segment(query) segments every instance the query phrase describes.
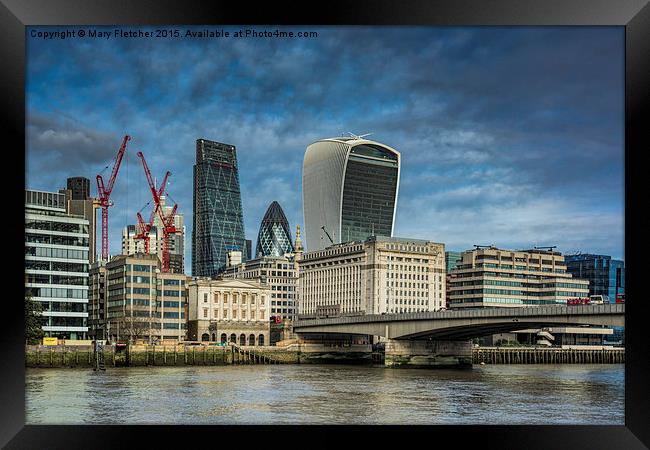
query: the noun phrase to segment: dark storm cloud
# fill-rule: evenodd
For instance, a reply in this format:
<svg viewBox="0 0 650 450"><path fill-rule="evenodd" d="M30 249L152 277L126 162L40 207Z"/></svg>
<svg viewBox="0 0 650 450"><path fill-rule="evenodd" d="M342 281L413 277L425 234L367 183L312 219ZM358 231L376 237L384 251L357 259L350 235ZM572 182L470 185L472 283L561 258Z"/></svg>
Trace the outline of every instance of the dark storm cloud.
<svg viewBox="0 0 650 450"><path fill-rule="evenodd" d="M246 233L254 241L261 217L272 200L279 200L292 226L302 222L301 169L305 147L314 140L350 132L375 132L371 137L396 148L404 155L396 229L398 235L430 238L463 247L489 236L503 236L497 244L505 247L536 239L553 240L560 245L584 245L582 249L622 255L623 33L615 28L480 28L322 27L316 40L155 40L28 42L28 186L54 190L69 176L83 174L90 178L111 161L124 132L134 135L125 163L130 175L116 186L115 199L130 209L122 212L125 224L149 198L135 151L143 150L154 173L173 172L169 189L185 215L190 248L193 168L195 140L201 137L237 145ZM119 250L119 228L111 228L111 251ZM504 208L512 208L510 223L495 219ZM557 233L565 226L573 231Z"/></svg>

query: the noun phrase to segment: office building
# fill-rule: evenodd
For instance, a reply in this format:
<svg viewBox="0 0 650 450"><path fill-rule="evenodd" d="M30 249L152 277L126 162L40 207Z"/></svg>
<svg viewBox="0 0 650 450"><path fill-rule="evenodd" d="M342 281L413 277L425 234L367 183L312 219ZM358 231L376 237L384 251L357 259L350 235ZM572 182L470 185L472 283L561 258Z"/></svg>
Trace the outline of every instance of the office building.
<svg viewBox="0 0 650 450"><path fill-rule="evenodd" d="M238 169L235 146L198 138L196 142L196 162L194 169L192 252L192 276L211 277L226 263L226 253L231 250L245 251L245 240Z"/></svg>
<svg viewBox="0 0 650 450"><path fill-rule="evenodd" d="M322 249L341 242L362 241L371 236L392 236L397 200L401 158L399 152L384 144L356 137L341 137L329 139L323 139L309 145L306 150L303 163L302 185L306 248L309 252Z"/></svg>
<svg viewBox="0 0 650 450"><path fill-rule="evenodd" d="M144 239L136 239L136 237L139 233L139 227L135 225L128 225L122 229L122 242L121 255L134 255L140 253L145 253L145 243ZM149 245L148 254L160 255L162 248L162 237L156 226L152 226L148 235Z"/></svg>
<svg viewBox="0 0 650 450"><path fill-rule="evenodd" d="M88 331L88 323L89 231L89 221L81 215L74 215L67 212L66 194L31 190L25 190L25 281L26 295L31 295L32 299L41 304L44 336L65 339L86 339Z"/></svg>
<svg viewBox="0 0 650 450"><path fill-rule="evenodd" d="M625 272L624 261L613 259L609 255L586 254L576 254L574 255L566 255L565 259L567 266L567 271L577 278L585 279L589 281L589 292L590 296L603 296L605 302L616 303L619 296L624 296L625 292ZM606 341L612 343L624 343L624 327L612 327L613 332L611 336L606 336Z"/></svg>
<svg viewBox="0 0 650 450"><path fill-rule="evenodd" d="M85 200L90 198L90 179L83 177L72 177L67 179L67 190L71 190L71 200Z"/></svg>
<svg viewBox="0 0 650 450"><path fill-rule="evenodd" d="M106 261L99 259L90 265L89 277L88 326L88 338L93 340L98 339L104 340L108 338L106 326Z"/></svg>
<svg viewBox="0 0 650 450"><path fill-rule="evenodd" d="M273 201L268 208L261 223L257 239L256 256L257 258L266 256L279 257L293 252L293 247L289 225L288 221L281 207L277 201Z"/></svg>
<svg viewBox="0 0 650 450"><path fill-rule="evenodd" d="M617 294L625 294L625 274L624 261L613 259L607 255L585 254L565 255L567 271L577 278L584 279L589 281L589 296L598 295L606 296L610 303L615 303Z"/></svg>
<svg viewBox="0 0 650 450"><path fill-rule="evenodd" d="M449 273L454 269L455 269L458 263L461 259L462 252L454 251L446 251L445 256L446 272Z"/></svg>
<svg viewBox="0 0 650 450"><path fill-rule="evenodd" d="M361 241L336 244L321 250L304 253L299 261L299 317L357 314L403 313L439 310L445 305L445 271L444 244L416 239L382 237L378 236Z"/></svg>
<svg viewBox="0 0 650 450"><path fill-rule="evenodd" d="M99 206L99 202L90 196L90 179L83 177L73 177L67 179L66 189L60 189L58 193L66 195L66 213L74 215L81 216L89 221L89 262L92 264L97 259L96 250L97 216L96 211Z"/></svg>
<svg viewBox="0 0 650 450"><path fill-rule="evenodd" d="M93 295L93 301L98 303L90 308L101 312L103 303L105 312L104 317L97 317L97 330L113 341L141 341L152 343L163 341L181 341L186 339L186 310L187 296L186 285L188 278L184 274L160 273L161 262L157 255L136 254L115 256L106 264L103 270L93 268L91 286L100 290L102 283L100 277L104 276L105 298Z"/></svg>
<svg viewBox="0 0 650 450"><path fill-rule="evenodd" d="M501 249L491 246L486 248L482 247L463 252L462 257L455 268L450 273L449 308L512 307L557 304L566 304L570 298L585 298L589 295L588 281L574 278L567 271L563 256L559 252L535 249L518 251Z"/></svg>
<svg viewBox="0 0 650 450"><path fill-rule="evenodd" d="M449 308L449 304L450 286L451 286L450 279L456 275L451 275L451 271L456 268L457 263L461 258L461 252L455 251L445 251L446 276L446 307Z"/></svg>
<svg viewBox="0 0 650 450"><path fill-rule="evenodd" d="M240 345L249 345L258 346L269 345L270 339L270 327L268 311L268 300L271 294L268 286L256 281L248 280L197 278L188 283L189 307L188 334L188 340L227 342L233 342Z"/></svg>
<svg viewBox="0 0 650 450"><path fill-rule="evenodd" d="M252 250L252 240L246 239L245 242L246 251L245 254L245 260L253 259Z"/></svg>
<svg viewBox="0 0 650 450"><path fill-rule="evenodd" d="M294 320L297 312L298 264L291 255L277 257L273 256L265 256L226 267L219 275L225 279L240 279L257 281L268 286L270 293L270 305L267 305L267 311L270 311L270 316L278 317L283 319Z"/></svg>

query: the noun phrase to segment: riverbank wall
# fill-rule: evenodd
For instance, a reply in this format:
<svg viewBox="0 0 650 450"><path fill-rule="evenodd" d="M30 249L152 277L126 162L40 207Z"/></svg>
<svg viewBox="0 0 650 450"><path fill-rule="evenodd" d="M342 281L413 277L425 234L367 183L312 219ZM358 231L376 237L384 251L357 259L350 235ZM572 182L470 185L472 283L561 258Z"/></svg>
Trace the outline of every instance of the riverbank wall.
<svg viewBox="0 0 650 450"><path fill-rule="evenodd" d="M211 366L245 364L305 364L342 363L371 364L384 363L383 353L372 353L369 347L363 345L340 348L315 344L292 344L284 347L274 346L218 346L210 345L188 346L131 345L118 349L113 345L105 345L103 353L104 367L171 366L196 365ZM476 364L614 364L625 363L625 348L560 348L520 347L474 347L472 351L471 363ZM96 363L96 355L91 345L27 345L25 351L26 367L79 367L94 368Z"/></svg>
<svg viewBox="0 0 650 450"><path fill-rule="evenodd" d="M371 363L371 346L362 346L336 347L314 344L300 344L296 343L282 347L278 346L237 346L191 345L162 346L158 345L129 345L119 348L114 345L103 345L103 362L105 367L170 366L197 365L211 366L241 364L299 364L322 363ZM93 347L89 345L26 345L26 367L85 367L94 368L97 360Z"/></svg>
<svg viewBox="0 0 650 450"><path fill-rule="evenodd" d="M625 363L625 348L590 348L586 345L585 348L531 347L475 347L472 351L472 364L478 364L593 364L616 364Z"/></svg>

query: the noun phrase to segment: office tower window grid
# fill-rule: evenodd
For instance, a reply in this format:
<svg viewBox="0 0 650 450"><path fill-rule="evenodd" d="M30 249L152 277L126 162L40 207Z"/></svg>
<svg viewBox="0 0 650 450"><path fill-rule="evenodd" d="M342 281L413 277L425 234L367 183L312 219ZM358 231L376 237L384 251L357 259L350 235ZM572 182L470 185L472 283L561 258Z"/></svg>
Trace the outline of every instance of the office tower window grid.
<svg viewBox="0 0 650 450"><path fill-rule="evenodd" d="M256 257L269 256L280 257L287 253L293 252L293 245L291 239L289 224L281 207L276 200L269 206L261 223L257 242Z"/></svg>
<svg viewBox="0 0 650 450"><path fill-rule="evenodd" d="M226 264L226 252L233 250L245 251L245 243L242 208L235 146L199 139L197 143L196 163L194 167L194 203L192 265L192 275L197 276L212 276Z"/></svg>

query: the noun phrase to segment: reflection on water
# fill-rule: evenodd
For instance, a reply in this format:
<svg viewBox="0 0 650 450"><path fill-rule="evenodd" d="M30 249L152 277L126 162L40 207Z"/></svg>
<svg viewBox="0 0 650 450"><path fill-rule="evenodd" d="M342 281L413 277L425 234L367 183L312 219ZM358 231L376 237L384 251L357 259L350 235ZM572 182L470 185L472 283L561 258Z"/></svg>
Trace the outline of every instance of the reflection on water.
<svg viewBox="0 0 650 450"><path fill-rule="evenodd" d="M470 370L432 370L330 365L253 365L245 366L108 368L105 372L71 369L26 369L26 412L28 424L211 424L316 423L430 424L624 424L624 365L497 365L475 366Z"/></svg>

